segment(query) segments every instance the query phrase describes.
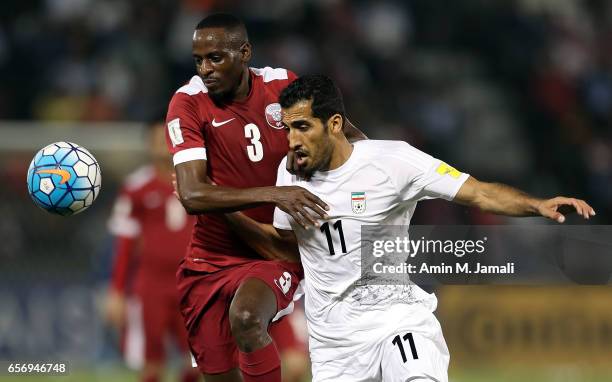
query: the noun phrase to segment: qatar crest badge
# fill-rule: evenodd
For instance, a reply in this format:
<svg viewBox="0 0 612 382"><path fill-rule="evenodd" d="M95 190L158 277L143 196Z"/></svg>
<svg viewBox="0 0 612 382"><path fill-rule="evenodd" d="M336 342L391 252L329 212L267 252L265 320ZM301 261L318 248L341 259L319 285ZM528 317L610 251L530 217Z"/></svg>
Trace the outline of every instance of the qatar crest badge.
<svg viewBox="0 0 612 382"><path fill-rule="evenodd" d="M365 212L366 208L366 196L365 192L352 192L351 195L351 204L353 213L357 214L361 214Z"/></svg>
<svg viewBox="0 0 612 382"><path fill-rule="evenodd" d="M273 103L266 106L265 111L265 116L268 124L272 127L276 129L283 129L282 120L281 107L279 103Z"/></svg>

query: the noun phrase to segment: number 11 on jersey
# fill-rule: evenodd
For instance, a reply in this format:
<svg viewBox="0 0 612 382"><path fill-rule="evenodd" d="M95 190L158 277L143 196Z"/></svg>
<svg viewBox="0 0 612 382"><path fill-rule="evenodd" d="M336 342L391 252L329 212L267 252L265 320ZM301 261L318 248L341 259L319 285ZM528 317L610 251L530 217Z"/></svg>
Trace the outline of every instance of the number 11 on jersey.
<svg viewBox="0 0 612 382"><path fill-rule="evenodd" d="M326 236L328 246L329 250L331 256L335 255L335 250L333 244L332 236L328 221L320 227L321 232L323 232ZM342 221L338 219L333 225L334 230L337 230L340 238L341 248L343 254L347 253L346 245L342 227Z"/></svg>
<svg viewBox="0 0 612 382"><path fill-rule="evenodd" d="M418 359L418 355L412 333L407 333L401 338L399 334L393 338L392 343L398 347L403 363L405 363L408 361L402 340L404 341L408 340L409 345L413 359Z"/></svg>

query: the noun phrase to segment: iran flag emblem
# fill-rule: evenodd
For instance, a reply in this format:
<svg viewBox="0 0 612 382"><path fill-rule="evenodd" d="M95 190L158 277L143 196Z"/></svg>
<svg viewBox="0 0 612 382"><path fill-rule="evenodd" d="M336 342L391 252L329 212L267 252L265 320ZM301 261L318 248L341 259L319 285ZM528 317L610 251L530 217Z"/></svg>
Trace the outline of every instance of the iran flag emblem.
<svg viewBox="0 0 612 382"><path fill-rule="evenodd" d="M366 206L366 197L365 192L352 192L351 195L351 199L352 211L356 214L360 214L364 212L365 212Z"/></svg>

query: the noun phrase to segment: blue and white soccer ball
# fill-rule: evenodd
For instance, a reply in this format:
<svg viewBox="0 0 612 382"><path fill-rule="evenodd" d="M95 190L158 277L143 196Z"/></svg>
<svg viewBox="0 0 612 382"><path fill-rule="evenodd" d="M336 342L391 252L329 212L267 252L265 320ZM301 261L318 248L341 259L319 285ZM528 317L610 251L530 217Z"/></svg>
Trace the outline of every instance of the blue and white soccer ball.
<svg viewBox="0 0 612 382"><path fill-rule="evenodd" d="M101 172L98 162L88 150L76 144L69 142L56 142L45 147L36 154L29 167L27 175L28 192L37 206L49 212L65 216L78 213L91 206L98 195L101 187Z"/></svg>

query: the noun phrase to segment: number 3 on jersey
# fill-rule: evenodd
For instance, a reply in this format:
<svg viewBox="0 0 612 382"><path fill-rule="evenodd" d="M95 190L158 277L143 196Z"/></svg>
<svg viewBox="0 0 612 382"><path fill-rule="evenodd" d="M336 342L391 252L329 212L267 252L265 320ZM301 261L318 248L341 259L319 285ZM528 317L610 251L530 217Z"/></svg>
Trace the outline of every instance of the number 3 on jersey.
<svg viewBox="0 0 612 382"><path fill-rule="evenodd" d="M264 154L263 151L263 147L260 141L261 135L258 126L252 123L250 123L244 126L245 138L249 138L251 144L247 146L247 152L249 159L253 162L258 162L262 160Z"/></svg>

